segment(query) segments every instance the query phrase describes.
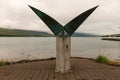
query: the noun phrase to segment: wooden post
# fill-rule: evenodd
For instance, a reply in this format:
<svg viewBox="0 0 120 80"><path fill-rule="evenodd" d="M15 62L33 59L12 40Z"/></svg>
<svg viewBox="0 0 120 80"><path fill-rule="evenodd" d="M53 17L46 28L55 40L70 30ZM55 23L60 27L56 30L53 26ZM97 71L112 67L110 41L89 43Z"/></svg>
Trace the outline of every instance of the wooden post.
<svg viewBox="0 0 120 80"><path fill-rule="evenodd" d="M71 67L70 60L70 53L71 51L70 52L71 48L71 43L70 45L71 41L71 38L69 37L62 38L60 37L56 37L56 72L62 72L62 73L70 71Z"/></svg>

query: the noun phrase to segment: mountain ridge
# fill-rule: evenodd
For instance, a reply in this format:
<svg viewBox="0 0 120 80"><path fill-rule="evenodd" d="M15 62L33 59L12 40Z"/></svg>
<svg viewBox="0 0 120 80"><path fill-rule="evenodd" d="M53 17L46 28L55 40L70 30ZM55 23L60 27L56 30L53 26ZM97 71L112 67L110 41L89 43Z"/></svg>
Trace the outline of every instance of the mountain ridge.
<svg viewBox="0 0 120 80"><path fill-rule="evenodd" d="M74 37L98 37L99 35L92 34L88 33L76 32L71 36Z"/></svg>
<svg viewBox="0 0 120 80"><path fill-rule="evenodd" d="M100 37L120 37L120 34L113 34L109 35L104 35Z"/></svg>
<svg viewBox="0 0 120 80"><path fill-rule="evenodd" d="M0 29L0 37L54 37L54 35L47 32L39 31L27 30L15 29L1 28ZM74 37L97 37L98 35L91 34L87 33L76 32L71 36Z"/></svg>
<svg viewBox="0 0 120 80"><path fill-rule="evenodd" d="M40 31L26 30L14 29L0 28L0 36L3 37L1 36L6 37L50 37L54 35L51 34L46 32Z"/></svg>

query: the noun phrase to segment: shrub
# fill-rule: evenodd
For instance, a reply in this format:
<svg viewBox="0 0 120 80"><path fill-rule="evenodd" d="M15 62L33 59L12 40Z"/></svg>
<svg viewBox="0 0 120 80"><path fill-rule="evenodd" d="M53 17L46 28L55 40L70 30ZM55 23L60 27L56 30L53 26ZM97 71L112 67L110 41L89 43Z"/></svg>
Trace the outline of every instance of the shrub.
<svg viewBox="0 0 120 80"><path fill-rule="evenodd" d="M97 56L96 60L95 58L96 62L103 63L108 63L106 64L110 63L110 61L107 57L103 55L98 55L100 56Z"/></svg>
<svg viewBox="0 0 120 80"><path fill-rule="evenodd" d="M6 64L6 62L1 60L0 62L0 66L2 66Z"/></svg>

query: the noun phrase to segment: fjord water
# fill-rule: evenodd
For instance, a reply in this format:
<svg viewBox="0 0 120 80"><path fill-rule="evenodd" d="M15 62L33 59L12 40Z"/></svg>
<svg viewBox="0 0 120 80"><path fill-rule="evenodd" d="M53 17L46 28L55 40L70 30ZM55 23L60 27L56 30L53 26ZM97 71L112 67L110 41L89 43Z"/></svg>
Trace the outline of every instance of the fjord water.
<svg viewBox="0 0 120 80"><path fill-rule="evenodd" d="M57 56L56 55L56 38L54 37L0 37L0 59L6 60L9 61L14 61L26 59L43 59L53 57ZM112 60L116 59L120 59L120 42L116 41L109 41L101 40L101 38L99 37L72 37L71 40L71 56L74 57L81 57L90 58L94 58L100 54L102 54L106 56L110 59Z"/></svg>

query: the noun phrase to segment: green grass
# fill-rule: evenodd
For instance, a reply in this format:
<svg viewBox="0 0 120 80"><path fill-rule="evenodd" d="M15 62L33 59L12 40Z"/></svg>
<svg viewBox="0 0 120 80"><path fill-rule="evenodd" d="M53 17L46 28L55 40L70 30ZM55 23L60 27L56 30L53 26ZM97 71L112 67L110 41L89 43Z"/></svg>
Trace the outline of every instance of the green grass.
<svg viewBox="0 0 120 80"><path fill-rule="evenodd" d="M0 66L6 65L6 62L1 60L0 62Z"/></svg>
<svg viewBox="0 0 120 80"><path fill-rule="evenodd" d="M107 57L103 55L100 55L96 57L95 61L99 63L105 63L109 64L110 62L110 61Z"/></svg>

